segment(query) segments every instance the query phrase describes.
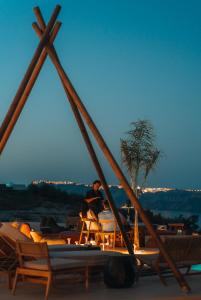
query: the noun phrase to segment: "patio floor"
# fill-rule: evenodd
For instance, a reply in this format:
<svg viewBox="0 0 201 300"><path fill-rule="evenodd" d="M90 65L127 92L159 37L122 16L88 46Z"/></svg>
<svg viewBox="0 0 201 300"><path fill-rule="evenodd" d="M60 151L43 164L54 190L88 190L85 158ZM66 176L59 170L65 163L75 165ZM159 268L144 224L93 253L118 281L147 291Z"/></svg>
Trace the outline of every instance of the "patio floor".
<svg viewBox="0 0 201 300"><path fill-rule="evenodd" d="M61 299L80 300L129 300L162 300L200 300L201 298L201 275L194 276L188 276L187 280L192 289L191 294L183 294L174 278L167 278L168 285L167 287L163 286L157 276L141 277L139 282L131 288L125 289L111 289L106 287L102 281L96 282L90 282L88 290L85 290L83 283L70 284L58 283L58 286L51 288L49 299L53 299L57 300ZM0 284L0 299L5 300L28 300L40 300L44 299L44 286L27 283L22 285L20 284L16 291L16 295L14 297L7 288L5 282L1 281Z"/></svg>

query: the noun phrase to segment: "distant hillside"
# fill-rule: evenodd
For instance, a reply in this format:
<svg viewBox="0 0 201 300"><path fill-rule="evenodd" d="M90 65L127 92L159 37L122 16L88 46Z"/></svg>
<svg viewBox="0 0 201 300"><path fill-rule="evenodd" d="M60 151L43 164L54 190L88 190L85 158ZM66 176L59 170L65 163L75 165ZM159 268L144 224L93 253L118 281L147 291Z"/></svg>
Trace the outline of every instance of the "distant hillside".
<svg viewBox="0 0 201 300"><path fill-rule="evenodd" d="M176 190L171 190L163 192L164 191L151 193L152 192L143 193L140 197L140 201L143 207L147 209L153 209L162 211L165 210L179 211L197 213L201 214L201 191L196 191L180 190L174 189ZM67 185L57 185L56 187L71 194L72 193L81 195L83 198L86 192L90 187L85 185L79 184L80 185L74 184ZM126 203L130 202L129 201L127 196L123 189L116 186L111 186L110 190L116 203L119 207Z"/></svg>
<svg viewBox="0 0 201 300"><path fill-rule="evenodd" d="M57 189L53 186L47 185L41 186L31 186L26 190L22 191L9 189L9 190L0 191L0 221L4 221L16 219L30 220L39 221L41 216L51 215L57 218L57 220L62 221L65 219L66 215L77 215L81 209L82 201L82 197L79 195L73 193L69 195L68 193Z"/></svg>
<svg viewBox="0 0 201 300"><path fill-rule="evenodd" d="M141 194L143 195L140 197L140 201L143 207L149 209L154 209L162 211L165 210L188 212L191 212L195 214L201 214L201 192L194 191L176 190L166 192L150 193Z"/></svg>
<svg viewBox="0 0 201 300"><path fill-rule="evenodd" d="M16 218L19 214L19 210L22 214L26 214L26 210L33 214L34 213L39 215L48 213L57 214L76 214L80 211L82 202L86 193L91 187L83 184L74 184L60 184L60 185L47 184L31 185L27 190L21 191L16 190L0 191L0 218L8 218L9 214L15 212ZM143 207L146 209L161 211L171 211L179 214L184 212L192 214L201 214L201 192L197 191L175 190L171 190L163 192L152 192L143 193L140 197L140 201ZM118 207L122 206L124 204L129 202L128 198L123 189L117 186L111 186L111 191L114 199Z"/></svg>

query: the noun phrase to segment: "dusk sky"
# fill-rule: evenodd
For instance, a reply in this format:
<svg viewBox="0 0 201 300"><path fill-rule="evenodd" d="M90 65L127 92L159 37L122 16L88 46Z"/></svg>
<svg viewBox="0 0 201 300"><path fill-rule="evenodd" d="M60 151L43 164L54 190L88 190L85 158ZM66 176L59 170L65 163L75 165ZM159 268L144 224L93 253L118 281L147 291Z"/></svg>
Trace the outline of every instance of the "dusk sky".
<svg viewBox="0 0 201 300"><path fill-rule="evenodd" d="M63 23L55 42L55 47L63 65L78 93L120 165L120 140L130 128L129 124L139 119L149 119L155 128L157 145L164 153L156 169L151 173L147 182L147 186L183 188L201 188L200 176L201 162L201 139L200 135L201 125L201 12L201 0L187 0L144 0L138 1L132 0L65 0L61 1L41 0L36 1L28 0L0 0L0 34L1 38L0 57L0 123L2 122L38 44L38 39L31 26L35 18L32 8L37 5L41 8L44 18L48 20L56 4L60 4L62 9L58 19ZM48 58L12 134L0 158L0 182L30 183L34 179L67 180L89 183L97 177L74 118L57 74ZM103 156L97 151L108 181L111 185L118 183Z"/></svg>

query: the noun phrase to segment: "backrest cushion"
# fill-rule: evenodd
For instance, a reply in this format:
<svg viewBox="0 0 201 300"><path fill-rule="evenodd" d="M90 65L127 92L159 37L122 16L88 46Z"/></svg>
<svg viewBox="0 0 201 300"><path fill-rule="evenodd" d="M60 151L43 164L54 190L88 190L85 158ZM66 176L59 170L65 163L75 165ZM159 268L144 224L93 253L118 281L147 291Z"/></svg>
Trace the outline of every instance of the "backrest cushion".
<svg viewBox="0 0 201 300"><path fill-rule="evenodd" d="M14 228L19 229L21 225L21 222L15 221L11 222L10 225Z"/></svg>
<svg viewBox="0 0 201 300"><path fill-rule="evenodd" d="M41 233L37 231L32 231L30 232L31 238L32 238L34 242L41 242L42 238L43 238Z"/></svg>
<svg viewBox="0 0 201 300"><path fill-rule="evenodd" d="M12 226L11 223L1 223L3 224L0 228L0 233L6 237L7 237L11 240L15 242L18 240L21 241L29 241L31 240L17 229Z"/></svg>
<svg viewBox="0 0 201 300"><path fill-rule="evenodd" d="M22 225L21 223L20 229L19 229L21 233L22 233L29 238L31 238L30 231L31 233L31 229L29 224L27 223L23 223Z"/></svg>

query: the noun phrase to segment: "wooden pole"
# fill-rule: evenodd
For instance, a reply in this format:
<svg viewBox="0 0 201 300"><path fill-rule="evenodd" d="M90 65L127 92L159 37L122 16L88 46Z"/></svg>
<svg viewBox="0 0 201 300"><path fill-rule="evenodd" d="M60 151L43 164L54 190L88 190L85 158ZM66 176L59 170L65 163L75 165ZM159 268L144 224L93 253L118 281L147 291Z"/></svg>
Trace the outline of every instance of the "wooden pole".
<svg viewBox="0 0 201 300"><path fill-rule="evenodd" d="M12 116L10 116L9 121L0 141L0 155L3 150L6 144L8 139L11 134L14 127L20 115L30 93L34 85L42 67L46 59L47 55L47 53L45 49L44 48L39 59L34 69L30 79L24 91L24 92L19 100L18 104L16 105L15 109L12 113ZM51 35L49 43L52 44L54 41L57 35L61 25L61 22L57 22L54 27Z"/></svg>
<svg viewBox="0 0 201 300"><path fill-rule="evenodd" d="M131 201L138 211L140 215L142 220L155 241L156 241L161 252L167 262L169 266L172 270L175 277L180 285L184 291L190 291L190 288L187 283L166 251L159 237L158 237L141 206L129 185L121 170L110 151L101 135L82 102L61 65L53 55L54 63L68 93L76 106L88 125L96 140L101 149L127 194ZM7 116L6 122L2 126L0 132L0 142L1 140L2 132L5 130L15 110L15 105L18 106L18 100L23 92L30 78L33 68L37 61L37 55L38 59L42 51L45 44L48 40L48 35L52 29L49 27L49 33L46 27L45 33L43 37L44 40L39 43L39 48L33 58L30 67L27 71L16 96L14 99L12 108ZM58 13L61 7L56 7L57 10L55 14L55 20ZM51 24L53 27L54 22ZM49 21L48 27L50 25ZM53 15L51 19L52 21Z"/></svg>
<svg viewBox="0 0 201 300"><path fill-rule="evenodd" d="M108 186L107 182L100 164L95 151L92 144L88 134L81 116L76 106L67 91L61 77L60 78L61 80L65 91L71 105L74 115L79 127L84 140L91 158L94 164L96 170L101 182L105 192L111 208L121 232L124 241L128 250L129 254L134 255L132 243L129 240L123 225L120 218L118 211L116 208L114 201ZM47 52L50 56L51 55L50 50L50 48L59 62L59 59L53 46L48 46L47 48L46 46ZM33 23L33 27L36 32L41 39L42 33L38 27L35 23ZM34 12L38 15L39 11ZM37 20L41 19L37 17ZM44 22L44 26L45 28L45 24Z"/></svg>
<svg viewBox="0 0 201 300"><path fill-rule="evenodd" d="M9 135L5 136L8 125L15 111L27 85L29 81L38 60L46 43L47 43L49 39L49 35L55 23L57 17L61 8L58 4L53 12L53 13L44 32L43 36L39 43L39 44L34 54L30 64L27 70L15 96L10 107L2 124L0 130L0 155L5 145L4 142L8 139ZM5 141L2 143L3 139Z"/></svg>
<svg viewBox="0 0 201 300"><path fill-rule="evenodd" d="M122 235L123 239L128 250L129 254L134 255L133 248L131 241L129 240L126 232L122 223L117 209L114 202L112 195L110 191L105 177L94 149L86 129L84 123L78 110L65 88L66 94L67 96L71 105L74 115L79 127L86 145L89 153L94 164L96 170L101 182L105 192L111 209L114 215Z"/></svg>
<svg viewBox="0 0 201 300"><path fill-rule="evenodd" d="M117 163L99 131L81 100L75 90L70 80L64 70L62 66L54 55L50 48L51 58L57 70L59 75L63 82L67 91L74 103L77 107L88 125L96 140L100 148L103 152L110 165L121 184L128 196L131 201L137 210L142 220L146 226L149 232L158 246L160 251L173 273L183 291L189 292L190 288L186 281L167 252L163 245L160 238L155 231L147 216L137 198L133 192L128 182Z"/></svg>

